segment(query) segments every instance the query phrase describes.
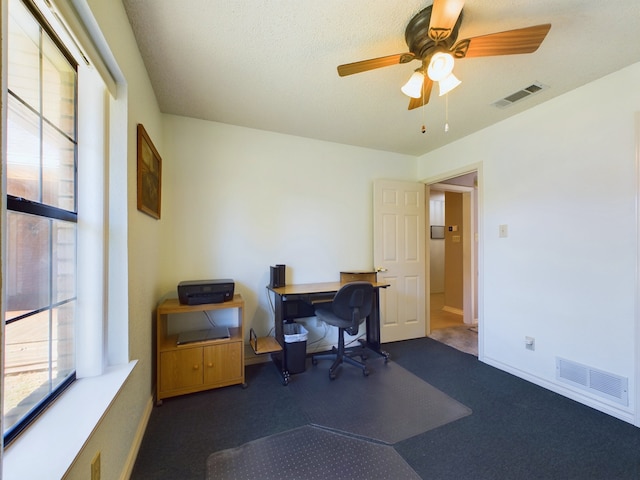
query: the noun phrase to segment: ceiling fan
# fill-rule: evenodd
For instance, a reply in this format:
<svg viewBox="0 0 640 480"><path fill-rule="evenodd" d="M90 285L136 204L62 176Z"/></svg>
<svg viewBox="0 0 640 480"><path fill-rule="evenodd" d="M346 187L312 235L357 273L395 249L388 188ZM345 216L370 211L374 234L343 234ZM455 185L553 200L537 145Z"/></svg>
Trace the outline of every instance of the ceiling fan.
<svg viewBox="0 0 640 480"><path fill-rule="evenodd" d="M533 53L537 50L551 28L551 24L544 24L495 33L470 38L457 41L459 27L462 23L464 0L434 0L433 5L427 7L415 15L408 24L405 31L405 39L409 48L409 52L355 62L338 66L337 70L340 77L388 66L420 60L422 64L402 88L403 93L411 97L408 109L413 109L428 103L434 81L438 82L441 96L461 83L453 74L454 58L461 58Z"/></svg>

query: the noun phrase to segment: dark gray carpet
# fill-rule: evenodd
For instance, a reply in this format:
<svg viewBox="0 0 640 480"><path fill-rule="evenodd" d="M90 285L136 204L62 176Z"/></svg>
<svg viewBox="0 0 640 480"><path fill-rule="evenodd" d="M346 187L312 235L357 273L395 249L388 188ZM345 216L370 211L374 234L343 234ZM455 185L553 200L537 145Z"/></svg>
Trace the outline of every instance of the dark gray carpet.
<svg viewBox="0 0 640 480"><path fill-rule="evenodd" d="M462 352L429 338L384 344L391 356L390 367L400 366L473 410L473 414L394 444L392 448L425 480L640 480L640 429L634 426L537 386L479 361L477 357ZM212 453L234 448L259 439L309 425L308 416L291 388L316 368L321 372L319 380L326 384L329 361L323 361L315 368L308 363L307 373L292 376L289 386L283 386L280 375L271 363L248 366L246 370L247 389L233 386L167 399L162 406L153 409L131 476L131 480L200 480L206 478L207 460ZM374 380L375 371L366 379L353 367L359 381ZM334 382L338 385L344 378L345 367ZM319 395L312 401L327 405L324 397ZM374 418L374 422L385 422L384 418Z"/></svg>
<svg viewBox="0 0 640 480"><path fill-rule="evenodd" d="M335 380L329 380L328 369L332 362L320 359L315 367L308 360L306 373L293 376L289 387L311 424L389 444L393 444L451 422L471 414L471 410L392 361L385 364L383 359L379 357L366 360L371 375L364 377L361 370L350 365L342 365L339 369Z"/></svg>
<svg viewBox="0 0 640 480"><path fill-rule="evenodd" d="M224 450L210 455L207 460L207 480L282 479L324 480L334 478L365 479L420 479L416 473L392 447L366 441L311 426L305 426L246 443L240 447Z"/></svg>

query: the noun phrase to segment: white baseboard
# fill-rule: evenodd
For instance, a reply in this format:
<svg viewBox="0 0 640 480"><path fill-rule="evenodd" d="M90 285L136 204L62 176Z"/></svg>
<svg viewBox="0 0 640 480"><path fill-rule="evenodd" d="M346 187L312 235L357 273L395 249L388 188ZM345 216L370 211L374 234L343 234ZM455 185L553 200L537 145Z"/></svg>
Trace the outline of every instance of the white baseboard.
<svg viewBox="0 0 640 480"><path fill-rule="evenodd" d="M463 316L464 313L462 309L460 309L448 306L443 306L442 309L443 311L451 313L458 315Z"/></svg>
<svg viewBox="0 0 640 480"><path fill-rule="evenodd" d="M152 394L145 407L144 411L137 428L130 451L120 477L121 480L129 480L131 476L136 459L142 442L154 404L154 398Z"/></svg>
<svg viewBox="0 0 640 480"><path fill-rule="evenodd" d="M545 379L513 367L495 359L485 356L482 361L489 365L518 377L582 404L631 424L634 424L634 412L633 408L622 408L593 396L559 383Z"/></svg>

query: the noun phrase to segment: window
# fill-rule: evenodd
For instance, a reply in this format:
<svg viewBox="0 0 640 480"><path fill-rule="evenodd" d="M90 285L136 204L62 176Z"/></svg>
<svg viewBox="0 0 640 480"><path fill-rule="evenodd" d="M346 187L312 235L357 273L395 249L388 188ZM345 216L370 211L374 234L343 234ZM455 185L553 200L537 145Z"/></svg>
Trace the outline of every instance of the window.
<svg viewBox="0 0 640 480"><path fill-rule="evenodd" d="M10 0L8 25L7 176L7 202L6 235L7 249L4 396L3 412L5 445L9 442L75 378L77 222L77 64L39 12L26 0Z"/></svg>

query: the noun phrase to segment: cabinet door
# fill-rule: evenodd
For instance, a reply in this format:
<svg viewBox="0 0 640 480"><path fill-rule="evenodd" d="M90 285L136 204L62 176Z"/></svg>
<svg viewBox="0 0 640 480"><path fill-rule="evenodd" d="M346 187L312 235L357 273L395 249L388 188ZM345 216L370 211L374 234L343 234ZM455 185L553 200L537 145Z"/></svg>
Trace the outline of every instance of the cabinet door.
<svg viewBox="0 0 640 480"><path fill-rule="evenodd" d="M212 384L224 382L242 377L242 342L234 342L214 346L204 347L204 384Z"/></svg>
<svg viewBox="0 0 640 480"><path fill-rule="evenodd" d="M161 353L160 378L160 391L168 391L200 385L203 383L203 371L202 364L203 360L202 347L189 349L169 351Z"/></svg>

